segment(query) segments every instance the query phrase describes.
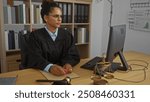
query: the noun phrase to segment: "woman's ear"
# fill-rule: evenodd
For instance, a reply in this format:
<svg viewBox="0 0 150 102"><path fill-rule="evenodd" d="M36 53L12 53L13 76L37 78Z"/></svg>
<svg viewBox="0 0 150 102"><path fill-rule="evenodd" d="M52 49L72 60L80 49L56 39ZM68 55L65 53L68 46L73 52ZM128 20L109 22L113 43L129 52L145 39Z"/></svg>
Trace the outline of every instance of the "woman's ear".
<svg viewBox="0 0 150 102"><path fill-rule="evenodd" d="M47 22L48 16L46 15L44 15L44 21Z"/></svg>

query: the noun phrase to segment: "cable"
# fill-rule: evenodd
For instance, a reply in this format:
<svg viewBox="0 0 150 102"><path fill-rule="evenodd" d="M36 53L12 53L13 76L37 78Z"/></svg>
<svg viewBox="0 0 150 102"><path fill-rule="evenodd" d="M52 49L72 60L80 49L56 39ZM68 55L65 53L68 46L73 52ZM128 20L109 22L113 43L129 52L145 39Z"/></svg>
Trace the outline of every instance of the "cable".
<svg viewBox="0 0 150 102"><path fill-rule="evenodd" d="M143 60L129 60L126 62L132 62L129 66L129 69L126 71L125 72L127 73L131 71L143 71L143 79L141 80L136 81L132 80L127 80L115 77L111 74L109 73L108 75L108 73L104 71L104 69L99 70L97 65L97 67L95 67L95 74L99 74L98 75L107 79L114 79L126 82L138 83L143 82L146 78L146 71L148 68L149 63ZM142 68L134 69L132 67L132 66L137 66ZM138 63L139 63L139 62L143 64L136 64ZM134 62L132 61L136 62L136 63L132 63ZM123 71L119 71L117 72L121 72Z"/></svg>
<svg viewBox="0 0 150 102"><path fill-rule="evenodd" d="M132 59L134 60L129 60L126 62L134 62L132 61L142 62L146 64L145 66L140 64L135 64L137 63L133 64L135 63L131 64L130 63L131 70L134 71L131 66L134 65L140 66L145 68L143 69L148 69L148 67L149 63L143 60ZM139 68L138 70L140 70Z"/></svg>
<svg viewBox="0 0 150 102"><path fill-rule="evenodd" d="M129 60L126 62L136 61L145 63L147 65L133 63L128 66L130 66L130 70L127 72L132 71L139 71L143 70L143 74L144 72L143 76L144 75L142 80L135 81L133 80L126 80L114 77L113 79L117 79L118 80L127 82L138 83L143 82L146 78L146 71L148 68L149 63L143 60ZM142 67L144 68L136 69L133 70L132 66L134 66L132 65L136 66L140 67L138 66Z"/></svg>
<svg viewBox="0 0 150 102"><path fill-rule="evenodd" d="M144 75L142 80L135 81L133 80L127 80L114 77L113 79L117 79L118 80L127 82L138 83L143 82L146 78L146 72L147 71L143 70L144 71Z"/></svg>

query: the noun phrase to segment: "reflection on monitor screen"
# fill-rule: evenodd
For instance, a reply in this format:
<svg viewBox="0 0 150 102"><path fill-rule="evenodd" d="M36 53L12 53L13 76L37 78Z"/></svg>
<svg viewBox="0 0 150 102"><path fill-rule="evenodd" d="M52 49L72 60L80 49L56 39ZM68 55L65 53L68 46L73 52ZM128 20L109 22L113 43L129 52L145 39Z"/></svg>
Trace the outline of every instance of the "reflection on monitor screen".
<svg viewBox="0 0 150 102"><path fill-rule="evenodd" d="M128 65L126 61L124 56L123 55L123 51L125 39L126 31L126 25L115 25L117 26L112 26L110 29L110 33L109 37L108 46L107 50L106 61L111 63L112 64L109 70L111 72L113 72L117 70L121 70L126 71L128 69ZM122 65L123 66L120 66L121 64L117 63L114 63L113 61L114 59L118 54L120 58Z"/></svg>

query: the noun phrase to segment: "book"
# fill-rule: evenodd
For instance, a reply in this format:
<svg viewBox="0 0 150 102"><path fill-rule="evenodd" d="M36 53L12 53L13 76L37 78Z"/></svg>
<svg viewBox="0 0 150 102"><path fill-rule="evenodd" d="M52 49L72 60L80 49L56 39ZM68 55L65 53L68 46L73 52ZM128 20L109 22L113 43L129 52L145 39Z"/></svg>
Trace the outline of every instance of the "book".
<svg viewBox="0 0 150 102"><path fill-rule="evenodd" d="M11 14L12 24L16 24L16 15L15 6L14 6L12 7L11 8Z"/></svg>
<svg viewBox="0 0 150 102"><path fill-rule="evenodd" d="M89 5L84 5L84 23L88 23L89 21Z"/></svg>
<svg viewBox="0 0 150 102"><path fill-rule="evenodd" d="M15 49L19 49L18 38L18 33L14 33L15 46Z"/></svg>
<svg viewBox="0 0 150 102"><path fill-rule="evenodd" d="M8 33L8 41L9 51L11 49L15 49L15 40L14 36L15 32L12 30L11 29Z"/></svg>
<svg viewBox="0 0 150 102"><path fill-rule="evenodd" d="M26 16L25 11L26 13L25 8L25 4L20 4L19 7L19 16L20 20L19 18L19 23L24 24L26 24Z"/></svg>
<svg viewBox="0 0 150 102"><path fill-rule="evenodd" d="M4 24L8 24L8 7L6 5L4 8L3 6L4 16ZM7 0L5 0L5 1L6 1Z"/></svg>
<svg viewBox="0 0 150 102"><path fill-rule="evenodd" d="M64 15L63 19L63 23L67 23L67 16L68 18L67 13L67 3L63 3L63 17Z"/></svg>
<svg viewBox="0 0 150 102"><path fill-rule="evenodd" d="M67 15L68 19L67 17L67 23L72 23L72 4L68 3L67 6Z"/></svg>
<svg viewBox="0 0 150 102"><path fill-rule="evenodd" d="M74 7L74 22L77 23L77 13L78 15L77 8L77 4L75 4Z"/></svg>
<svg viewBox="0 0 150 102"><path fill-rule="evenodd" d="M7 52L9 50L8 39L8 32L10 31L5 30L4 35L5 33L5 48Z"/></svg>
<svg viewBox="0 0 150 102"><path fill-rule="evenodd" d="M7 17L5 18L4 19L4 23L7 24L12 24L12 20L11 16L12 18L11 7L9 5L5 7L4 8L4 17Z"/></svg>

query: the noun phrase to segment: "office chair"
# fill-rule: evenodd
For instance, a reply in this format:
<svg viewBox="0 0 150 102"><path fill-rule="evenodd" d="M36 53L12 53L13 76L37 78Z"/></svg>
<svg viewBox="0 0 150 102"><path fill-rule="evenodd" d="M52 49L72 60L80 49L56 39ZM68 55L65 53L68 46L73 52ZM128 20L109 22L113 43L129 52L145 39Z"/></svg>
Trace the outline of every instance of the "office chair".
<svg viewBox="0 0 150 102"><path fill-rule="evenodd" d="M27 46L29 45L27 45L29 37L30 32L27 32L27 34L21 34L20 37L20 41L21 39L20 43L21 55L21 64L19 66L20 71L21 70L26 68L26 60L28 60L27 57L28 59L27 50L28 52L28 47Z"/></svg>

